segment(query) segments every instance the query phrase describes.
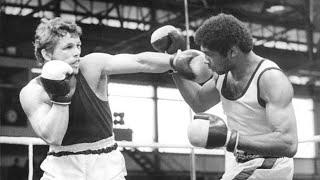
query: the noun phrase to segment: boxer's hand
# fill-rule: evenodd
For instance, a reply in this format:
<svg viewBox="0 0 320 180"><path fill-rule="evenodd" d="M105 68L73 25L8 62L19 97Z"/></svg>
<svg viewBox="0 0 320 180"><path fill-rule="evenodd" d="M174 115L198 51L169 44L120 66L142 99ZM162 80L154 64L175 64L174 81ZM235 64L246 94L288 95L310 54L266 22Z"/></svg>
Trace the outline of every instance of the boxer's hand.
<svg viewBox="0 0 320 180"><path fill-rule="evenodd" d="M154 31L151 36L151 44L152 46L156 51L165 53L172 54L176 53L179 49L181 50L185 50L186 48L186 44L184 36L182 35L180 31L173 26L169 25L168 25L161 27Z"/></svg>
<svg viewBox="0 0 320 180"><path fill-rule="evenodd" d="M73 76L73 71L72 67L68 64L62 61L58 60L53 60L44 64L40 77L40 78L42 85L49 96L52 102L58 104L70 104L72 96L74 92L76 84L76 79L74 75Z"/></svg>
<svg viewBox="0 0 320 180"><path fill-rule="evenodd" d="M190 66L192 70L193 74L195 74L195 78L192 80L200 84L204 84L205 83L210 79L213 77L213 71L211 70L206 62L207 61L204 54L203 55L199 55L193 58L190 63Z"/></svg>
<svg viewBox="0 0 320 180"><path fill-rule="evenodd" d="M206 113L202 113L194 116L194 120L189 124L188 129L188 138L190 142L193 146L199 147L203 147L209 149L226 146L227 150L233 152L236 147L237 143L237 139L238 133L235 131L229 131L225 123L222 118L218 117L218 116Z"/></svg>

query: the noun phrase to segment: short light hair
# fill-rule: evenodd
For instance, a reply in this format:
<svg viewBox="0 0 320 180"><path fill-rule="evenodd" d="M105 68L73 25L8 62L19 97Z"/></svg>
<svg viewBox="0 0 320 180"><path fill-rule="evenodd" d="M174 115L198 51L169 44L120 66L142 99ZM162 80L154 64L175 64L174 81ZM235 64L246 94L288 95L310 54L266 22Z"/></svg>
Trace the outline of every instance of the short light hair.
<svg viewBox="0 0 320 180"><path fill-rule="evenodd" d="M46 19L42 19L40 24L38 26L35 33L34 46L34 53L37 60L40 64L43 64L45 60L41 53L41 50L44 49L52 53L59 39L63 37L69 33L72 36L79 37L82 35L82 31L81 27L77 25L74 21L61 18L62 17L57 17L55 18L50 20Z"/></svg>
<svg viewBox="0 0 320 180"><path fill-rule="evenodd" d="M244 23L243 23L234 16L222 13L215 16L213 16L206 20L197 30L195 34L195 40L197 45L203 46L210 50L214 50L225 56L232 46L237 46L245 53L250 52L253 48L253 41L252 36L247 28Z"/></svg>

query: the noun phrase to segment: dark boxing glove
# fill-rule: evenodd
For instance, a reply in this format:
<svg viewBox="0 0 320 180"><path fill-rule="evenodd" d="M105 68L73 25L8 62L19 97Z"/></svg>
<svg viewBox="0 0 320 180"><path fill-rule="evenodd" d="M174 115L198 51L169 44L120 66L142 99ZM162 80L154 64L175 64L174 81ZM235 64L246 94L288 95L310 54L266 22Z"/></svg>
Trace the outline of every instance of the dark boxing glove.
<svg viewBox="0 0 320 180"><path fill-rule="evenodd" d="M72 67L68 64L62 61L58 60L53 60L44 64L40 77L40 82L41 80L42 85L49 96L52 102L56 104L66 105L71 103L71 99L76 85L76 80L74 74L73 76L73 71Z"/></svg>
<svg viewBox="0 0 320 180"><path fill-rule="evenodd" d="M181 33L178 29L173 26L169 25L168 25L161 27L154 31L151 36L151 44L152 46L156 51L165 53L172 54L176 53L179 49L181 50L185 50L186 48L186 44L184 36Z"/></svg>
<svg viewBox="0 0 320 180"><path fill-rule="evenodd" d="M184 52L183 53L179 50L178 49L177 53L173 54L170 59L170 65L174 71L186 78L191 80L195 79L195 75L192 70L190 64L193 58L192 56L186 56Z"/></svg>
<svg viewBox="0 0 320 180"><path fill-rule="evenodd" d="M228 128L222 118L218 117L218 116L206 113L202 113L194 116L194 120L189 124L188 129L188 138L190 143L194 146L199 147L203 147L209 149L226 146L227 151L234 152L236 148L238 141L239 134L235 130L229 131Z"/></svg>
<svg viewBox="0 0 320 180"><path fill-rule="evenodd" d="M212 77L212 72L209 68L207 64L205 64L205 58L204 54L200 51L192 49L181 52L179 49L176 54L172 55L170 60L170 64L175 71L180 74L186 78L194 81L200 83L202 83L206 81L210 78Z"/></svg>

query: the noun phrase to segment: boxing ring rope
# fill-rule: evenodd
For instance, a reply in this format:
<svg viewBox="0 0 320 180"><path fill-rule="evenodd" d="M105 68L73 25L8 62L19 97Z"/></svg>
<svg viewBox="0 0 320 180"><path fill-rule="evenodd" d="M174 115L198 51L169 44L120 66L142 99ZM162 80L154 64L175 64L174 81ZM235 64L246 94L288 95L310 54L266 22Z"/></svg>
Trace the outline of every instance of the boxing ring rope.
<svg viewBox="0 0 320 180"><path fill-rule="evenodd" d="M33 146L36 145L47 145L42 139L34 137L18 137L0 136L0 144L11 144L26 145L28 146L28 150L29 168L28 180L32 180L33 176ZM159 148L188 148L192 150L191 153L192 154L191 159L191 173L190 175L192 180L196 180L196 166L194 156L195 156L194 149L200 149L202 148L193 147L189 145L163 144L165 143L138 143L122 141L117 142L120 147L127 147L136 148L140 147ZM299 143L318 142L320 142L320 135L317 135L311 138L299 140Z"/></svg>

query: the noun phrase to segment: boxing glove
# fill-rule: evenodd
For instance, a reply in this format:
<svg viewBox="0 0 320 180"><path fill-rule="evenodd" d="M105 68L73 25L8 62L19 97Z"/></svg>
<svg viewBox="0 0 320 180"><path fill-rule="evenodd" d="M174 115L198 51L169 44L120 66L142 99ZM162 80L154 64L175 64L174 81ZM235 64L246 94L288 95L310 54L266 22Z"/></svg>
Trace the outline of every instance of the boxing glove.
<svg viewBox="0 0 320 180"><path fill-rule="evenodd" d="M170 65L174 71L186 78L191 80L195 79L195 75L192 70L190 64L191 60L195 57L189 56L184 56L180 50L178 50L177 53L173 54L170 59ZM180 55L181 54L183 55Z"/></svg>
<svg viewBox="0 0 320 180"><path fill-rule="evenodd" d="M196 83L202 84L206 82L213 77L213 73L211 69L210 70L208 64L205 64L205 56L203 55L198 55L192 59L190 63L190 67L194 76L194 77L193 81L198 82Z"/></svg>
<svg viewBox="0 0 320 180"><path fill-rule="evenodd" d="M186 48L186 44L184 36L182 35L180 31L173 26L169 25L168 25L161 27L154 31L151 36L151 44L152 46L156 51L165 53L172 54L176 53L179 49L181 50L185 50Z"/></svg>
<svg viewBox="0 0 320 180"><path fill-rule="evenodd" d="M194 146L199 147L203 147L209 149L226 146L227 151L234 152L236 148L238 141L239 134L235 130L229 131L228 128L222 118L218 117L218 116L206 113L202 113L194 116L194 120L189 124L188 129L188 138L190 143Z"/></svg>
<svg viewBox="0 0 320 180"><path fill-rule="evenodd" d="M211 78L213 73L207 64L205 64L205 58L204 54L200 51L196 50L187 50L183 52L179 51L170 58L170 64L175 71L180 74L186 78L194 81L200 84L201 84L207 81Z"/></svg>
<svg viewBox="0 0 320 180"><path fill-rule="evenodd" d="M40 81L41 81L43 87L49 96L52 102L56 104L66 105L71 103L71 99L75 89L76 83L76 79L74 75L73 76L73 71L72 67L68 64L62 61L58 60L53 60L44 64L40 77Z"/></svg>

